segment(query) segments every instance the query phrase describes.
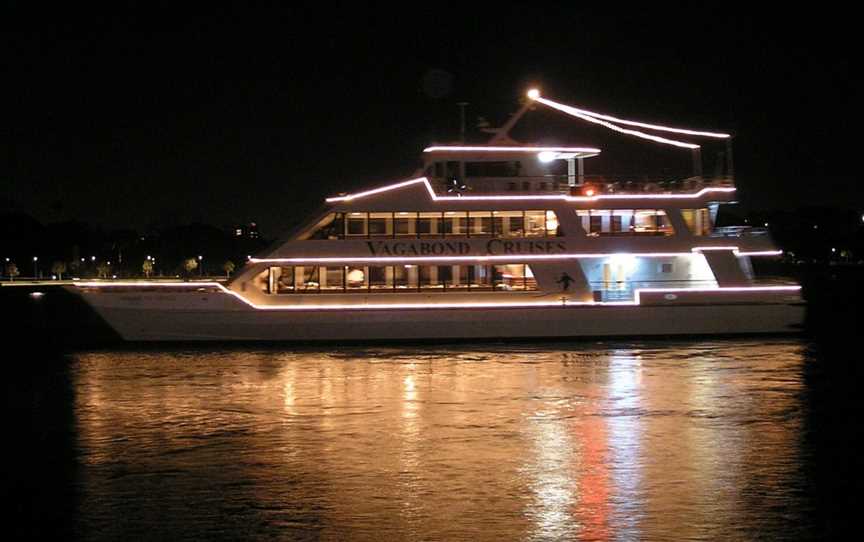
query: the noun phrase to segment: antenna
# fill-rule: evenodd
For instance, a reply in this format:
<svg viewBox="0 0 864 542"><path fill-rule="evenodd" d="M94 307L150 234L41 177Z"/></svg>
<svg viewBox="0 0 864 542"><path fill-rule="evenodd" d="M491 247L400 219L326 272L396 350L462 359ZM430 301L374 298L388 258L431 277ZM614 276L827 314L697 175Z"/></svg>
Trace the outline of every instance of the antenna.
<svg viewBox="0 0 864 542"><path fill-rule="evenodd" d="M460 142L464 144L466 140L465 137L466 130L465 115L465 108L470 104L467 102L458 102L457 104L460 109Z"/></svg>

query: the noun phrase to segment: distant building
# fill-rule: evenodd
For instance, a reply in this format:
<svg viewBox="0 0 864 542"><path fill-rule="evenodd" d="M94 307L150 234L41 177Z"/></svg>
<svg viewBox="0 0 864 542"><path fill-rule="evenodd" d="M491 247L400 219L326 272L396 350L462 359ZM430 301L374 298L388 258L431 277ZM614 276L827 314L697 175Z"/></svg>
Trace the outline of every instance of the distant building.
<svg viewBox="0 0 864 542"><path fill-rule="evenodd" d="M248 223L250 224L242 225L236 225L233 230L234 236L238 238L260 239L260 232L259 234L257 223L253 222Z"/></svg>

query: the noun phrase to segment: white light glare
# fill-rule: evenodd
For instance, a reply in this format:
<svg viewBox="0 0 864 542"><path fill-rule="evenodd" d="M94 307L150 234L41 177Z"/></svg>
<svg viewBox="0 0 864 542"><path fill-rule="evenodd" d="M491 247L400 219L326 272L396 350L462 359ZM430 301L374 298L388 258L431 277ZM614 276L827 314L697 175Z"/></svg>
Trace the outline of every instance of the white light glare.
<svg viewBox="0 0 864 542"><path fill-rule="evenodd" d="M540 91L535 88L531 88L527 93L527 97L532 100L537 100L540 96Z"/></svg>
<svg viewBox="0 0 864 542"><path fill-rule="evenodd" d="M610 263L613 265L618 266L627 274L631 273L637 267L637 257L632 254L612 254L609 258Z"/></svg>
<svg viewBox="0 0 864 542"><path fill-rule="evenodd" d="M537 154L539 162L548 163L554 161L557 157L556 153L549 151L544 151Z"/></svg>

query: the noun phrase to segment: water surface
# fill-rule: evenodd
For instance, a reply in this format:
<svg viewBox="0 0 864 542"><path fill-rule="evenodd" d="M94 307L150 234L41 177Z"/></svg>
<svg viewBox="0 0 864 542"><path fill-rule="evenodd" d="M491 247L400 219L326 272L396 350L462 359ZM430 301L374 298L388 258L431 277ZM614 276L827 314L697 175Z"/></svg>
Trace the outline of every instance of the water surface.
<svg viewBox="0 0 864 542"><path fill-rule="evenodd" d="M338 349L334 350L216 349L81 352L66 357L70 390L73 507L64 513L72 535L89 539L266 538L322 540L595 540L792 539L817 537L830 528L815 492L819 446L813 444L813 408L807 374L816 354L801 338L781 339L624 343L492 344L473 346Z"/></svg>

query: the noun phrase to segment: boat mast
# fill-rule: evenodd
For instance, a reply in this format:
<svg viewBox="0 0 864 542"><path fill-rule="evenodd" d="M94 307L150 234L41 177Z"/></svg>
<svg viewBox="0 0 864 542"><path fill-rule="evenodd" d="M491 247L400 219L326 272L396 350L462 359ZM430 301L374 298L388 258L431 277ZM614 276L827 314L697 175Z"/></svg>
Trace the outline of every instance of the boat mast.
<svg viewBox="0 0 864 542"><path fill-rule="evenodd" d="M495 129L495 133L488 143L491 145L509 139L509 132L521 118L529 109L533 105L533 101L527 100L524 104L517 112L512 115L505 125L499 128Z"/></svg>

